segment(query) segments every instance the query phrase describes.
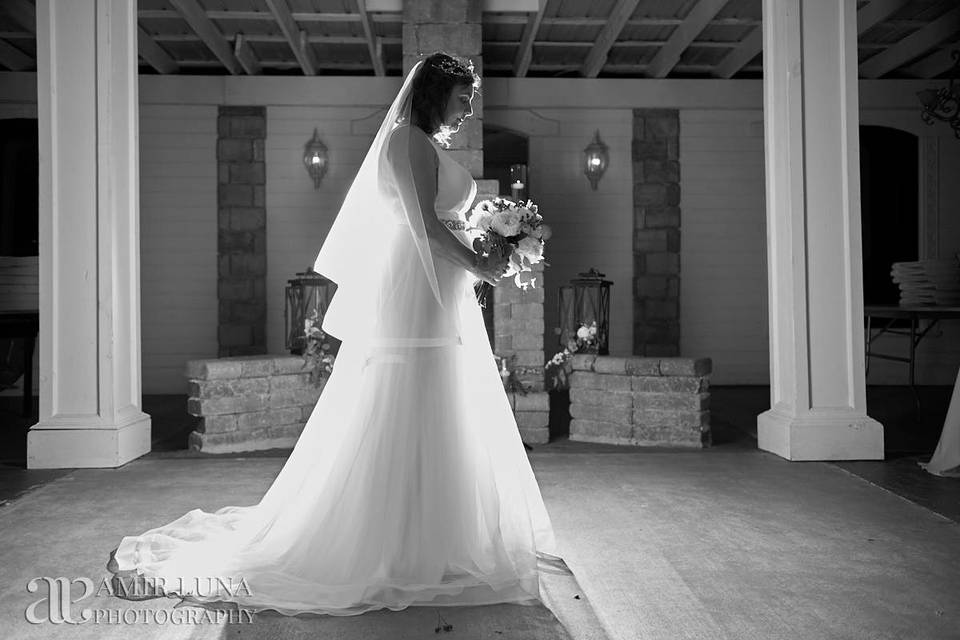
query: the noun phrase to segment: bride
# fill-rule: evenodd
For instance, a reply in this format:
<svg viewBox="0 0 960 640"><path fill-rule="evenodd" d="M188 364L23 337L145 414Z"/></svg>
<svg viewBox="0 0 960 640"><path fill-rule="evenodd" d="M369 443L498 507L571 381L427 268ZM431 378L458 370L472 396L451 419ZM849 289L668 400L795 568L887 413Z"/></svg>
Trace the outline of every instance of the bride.
<svg viewBox="0 0 960 640"><path fill-rule="evenodd" d="M496 284L506 265L486 263L472 249L463 218L476 197L476 182L441 146L472 112L471 103L479 81L471 62L438 52L419 61L405 77L316 260L315 269L338 284L322 328L343 341L333 371L290 457L258 505L224 507L212 513L196 509L165 525L122 539L107 568L119 577L155 578L163 594L194 602L229 601L254 612L269 609L288 615L306 612L349 616L383 608L398 610L414 605L446 606L503 603L534 604L540 599L538 560L556 559L553 529L529 463L491 351L473 286L479 279ZM200 588L201 579L244 585L233 592Z"/></svg>

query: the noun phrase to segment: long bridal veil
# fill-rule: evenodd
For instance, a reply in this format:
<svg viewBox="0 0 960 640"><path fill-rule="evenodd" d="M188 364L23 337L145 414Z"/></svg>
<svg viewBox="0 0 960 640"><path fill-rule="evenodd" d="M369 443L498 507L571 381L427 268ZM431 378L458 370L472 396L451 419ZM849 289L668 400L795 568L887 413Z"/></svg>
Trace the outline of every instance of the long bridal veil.
<svg viewBox="0 0 960 640"><path fill-rule="evenodd" d="M322 327L343 341L331 376L291 455L257 505L224 507L211 513L195 509L170 523L123 539L115 553L117 570L163 580L167 594L195 601L233 601L248 609L352 615L380 608L398 609L420 604L435 606L512 602L531 605L540 599L538 561L555 558L554 534L498 373L468 272L431 256L423 229L422 214L404 161L412 79L422 63L410 71L383 123L317 259L315 267L339 285ZM227 594L190 588L199 579L242 580L246 588Z"/></svg>

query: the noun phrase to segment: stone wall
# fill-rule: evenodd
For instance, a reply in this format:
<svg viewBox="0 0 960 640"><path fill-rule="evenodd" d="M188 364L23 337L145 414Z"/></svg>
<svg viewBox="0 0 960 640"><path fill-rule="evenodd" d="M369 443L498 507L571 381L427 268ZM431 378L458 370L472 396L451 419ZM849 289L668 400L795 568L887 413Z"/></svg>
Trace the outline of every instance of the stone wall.
<svg viewBox="0 0 960 640"><path fill-rule="evenodd" d="M264 142L266 135L266 107L243 107L221 106L219 110L217 155L218 163L218 354L222 357L266 353L266 224Z"/></svg>
<svg viewBox="0 0 960 640"><path fill-rule="evenodd" d="M710 445L709 376L713 367L709 358L659 358L577 355L572 358L573 372L570 376L570 440L650 446L684 446L701 447Z"/></svg>
<svg viewBox="0 0 960 640"><path fill-rule="evenodd" d="M542 263L534 266L536 286L523 291L507 279L494 288L494 350L497 355L513 359L511 366L519 379L531 391L525 395L516 394L512 401L522 439L528 444L545 443L549 438L549 401L544 384L544 365L545 361L543 340L544 328L544 269Z"/></svg>
<svg viewBox="0 0 960 640"><path fill-rule="evenodd" d="M680 227L679 111L675 110L649 109L634 109L633 114L634 240L634 354L653 357L679 355L680 336L679 309L680 263Z"/></svg>
<svg viewBox="0 0 960 640"><path fill-rule="evenodd" d="M326 379L321 379L316 385L311 381L309 372L303 370L303 358L294 356L247 356L226 358L188 361L186 374L189 380L188 414L202 418L195 431L189 435L190 449L211 453L221 453L279 448L293 448L319 397Z"/></svg>

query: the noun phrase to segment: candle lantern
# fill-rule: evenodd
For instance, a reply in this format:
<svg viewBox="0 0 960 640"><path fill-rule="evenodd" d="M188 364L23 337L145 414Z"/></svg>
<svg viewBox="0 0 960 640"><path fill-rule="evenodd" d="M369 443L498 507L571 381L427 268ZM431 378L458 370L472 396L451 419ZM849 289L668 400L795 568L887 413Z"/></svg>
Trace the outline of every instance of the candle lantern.
<svg viewBox="0 0 960 640"><path fill-rule="evenodd" d="M577 329L582 325L589 325L596 321L597 329L597 340L594 346L583 348L583 352L595 353L599 355L609 355L610 288L613 283L605 279L605 275L592 268L571 281L570 285L560 287L559 296L560 340L561 346L566 346L570 340L575 340Z"/></svg>
<svg viewBox="0 0 960 640"><path fill-rule="evenodd" d="M315 189L319 189L321 181L326 172L329 160L327 148L321 140L317 129L315 128L312 139L307 142L304 148L303 159L304 164L307 171L314 183Z"/></svg>
<svg viewBox="0 0 960 640"><path fill-rule="evenodd" d="M602 142L597 129L594 140L584 149L584 173L591 184L592 190L596 190L599 181L607 169L609 161L609 148Z"/></svg>
<svg viewBox="0 0 960 640"><path fill-rule="evenodd" d="M519 201L528 197L527 168L527 164L514 164L510 166L510 185L512 196L515 201Z"/></svg>
<svg viewBox="0 0 960 640"><path fill-rule="evenodd" d="M311 267L304 272L297 273L295 278L288 280L285 290L285 347L291 354L302 355L306 346L305 321L316 311L316 326L320 325L328 307L336 286L332 281L315 272Z"/></svg>

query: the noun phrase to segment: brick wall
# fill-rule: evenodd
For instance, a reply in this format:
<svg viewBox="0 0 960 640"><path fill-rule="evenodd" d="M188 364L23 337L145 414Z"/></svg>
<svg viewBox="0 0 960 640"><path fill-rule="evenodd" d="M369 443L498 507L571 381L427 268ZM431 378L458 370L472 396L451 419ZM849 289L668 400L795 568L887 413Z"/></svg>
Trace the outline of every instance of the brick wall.
<svg viewBox="0 0 960 640"><path fill-rule="evenodd" d="M633 113L634 231L634 354L649 356L675 356L679 355L680 335L679 301L680 295L680 207L679 118L678 110L635 109Z"/></svg>
<svg viewBox="0 0 960 640"><path fill-rule="evenodd" d="M264 143L266 135L266 108L257 106L245 107L220 106L218 117L218 302L218 353L221 357L266 353L266 225Z"/></svg>

